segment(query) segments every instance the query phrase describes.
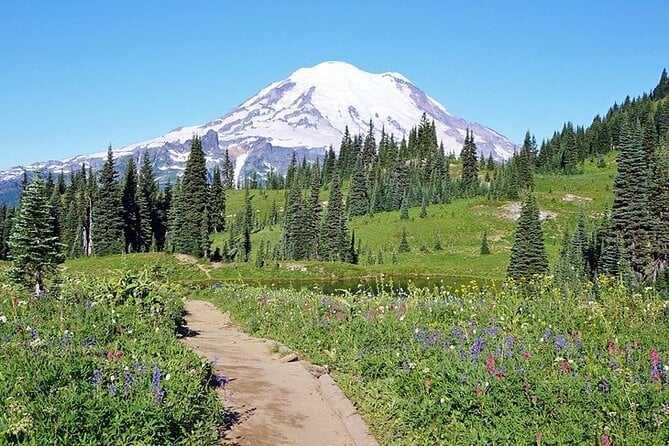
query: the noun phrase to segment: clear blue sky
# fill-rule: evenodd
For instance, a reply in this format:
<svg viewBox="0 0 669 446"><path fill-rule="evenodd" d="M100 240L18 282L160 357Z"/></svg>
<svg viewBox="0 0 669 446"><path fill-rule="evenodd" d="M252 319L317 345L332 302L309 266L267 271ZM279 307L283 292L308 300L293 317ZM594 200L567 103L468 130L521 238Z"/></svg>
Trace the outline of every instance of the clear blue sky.
<svg viewBox="0 0 669 446"><path fill-rule="evenodd" d="M55 1L3 0L0 10L0 168L103 150L111 142L115 147L161 135L178 126L202 123L220 116L273 81L282 79L298 68L329 60L343 60L371 72L399 71L455 114L489 126L519 142L528 128L540 139L548 136L566 120L586 125L596 113L603 113L614 101L652 89L669 60L669 4L668 0L606 1L405 1L170 1Z"/></svg>

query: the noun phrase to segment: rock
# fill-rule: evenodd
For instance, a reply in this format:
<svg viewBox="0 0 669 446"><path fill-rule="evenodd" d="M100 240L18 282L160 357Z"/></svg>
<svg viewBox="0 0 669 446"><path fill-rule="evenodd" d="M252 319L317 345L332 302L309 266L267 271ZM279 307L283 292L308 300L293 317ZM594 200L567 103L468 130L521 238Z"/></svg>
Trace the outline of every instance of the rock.
<svg viewBox="0 0 669 446"><path fill-rule="evenodd" d="M307 369L314 377L319 378L323 375L328 374L329 374L329 369L325 367L320 366L311 364L309 364L305 366Z"/></svg>
<svg viewBox="0 0 669 446"><path fill-rule="evenodd" d="M297 361L299 359L296 353L291 353L287 355L282 357L280 360L282 363L288 363Z"/></svg>

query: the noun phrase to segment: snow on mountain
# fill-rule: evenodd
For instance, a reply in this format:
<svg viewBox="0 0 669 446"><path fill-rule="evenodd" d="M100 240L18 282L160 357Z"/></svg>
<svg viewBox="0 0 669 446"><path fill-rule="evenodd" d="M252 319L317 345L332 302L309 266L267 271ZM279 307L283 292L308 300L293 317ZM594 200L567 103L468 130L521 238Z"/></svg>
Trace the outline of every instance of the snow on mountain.
<svg viewBox="0 0 669 446"><path fill-rule="evenodd" d="M370 118L374 122L375 130L380 134L382 128L399 140L418 124L423 113L435 121L438 139L444 143L446 152L458 154L463 144L466 128L473 130L479 151L484 156L490 154L498 160L511 158L515 148L514 144L502 135L485 126L453 116L441 105L400 74L391 72L378 74L365 72L348 63L331 61L308 68L299 69L285 79L271 84L224 116L205 124L178 128L160 137L114 149L115 156L124 164L123 159L133 154L137 159L144 150L148 150L159 176L164 180L181 173L188 155L192 135L200 135L209 166L220 163L227 148L232 159L236 161L235 172L238 181L253 172L263 175L269 168L284 173L294 150L300 160L303 156L312 161L321 158L331 144L337 152L346 125L352 134L367 133ZM91 153L62 160L34 164L25 168L28 172L37 170L67 173L80 168L83 163L95 169L101 165L107 152ZM0 189L10 184L19 184L24 168L14 168L0 174Z"/></svg>

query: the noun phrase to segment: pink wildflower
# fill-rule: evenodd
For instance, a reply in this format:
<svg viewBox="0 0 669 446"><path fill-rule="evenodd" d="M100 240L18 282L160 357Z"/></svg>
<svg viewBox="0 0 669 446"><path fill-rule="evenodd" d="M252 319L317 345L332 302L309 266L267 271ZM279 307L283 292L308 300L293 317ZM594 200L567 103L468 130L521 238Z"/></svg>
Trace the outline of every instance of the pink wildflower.
<svg viewBox="0 0 669 446"><path fill-rule="evenodd" d="M601 442L602 446L611 446L611 441L609 436L605 434L602 434L601 438Z"/></svg>
<svg viewBox="0 0 669 446"><path fill-rule="evenodd" d="M566 361L565 361L561 364L560 369L560 371L564 374L569 373L570 369L570 364Z"/></svg>
<svg viewBox="0 0 669 446"><path fill-rule="evenodd" d="M523 358L525 359L529 359L533 356L532 355L529 351L525 351L522 355Z"/></svg>

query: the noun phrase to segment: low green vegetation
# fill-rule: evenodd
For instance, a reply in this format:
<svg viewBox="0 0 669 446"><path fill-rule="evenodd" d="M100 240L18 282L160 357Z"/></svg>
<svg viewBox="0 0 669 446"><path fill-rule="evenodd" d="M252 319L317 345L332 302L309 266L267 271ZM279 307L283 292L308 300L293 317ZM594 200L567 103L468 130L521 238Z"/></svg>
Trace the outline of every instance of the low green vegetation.
<svg viewBox="0 0 669 446"><path fill-rule="evenodd" d="M308 290L296 291L241 287L227 287L198 293L228 312L247 331L283 342L318 364L326 364L363 414L381 445L485 444L570 444L665 445L669 440L669 330L669 304L649 290L636 294L611 279L601 279L596 288L563 291L549 279L523 285L508 284L498 289L482 289L473 283L456 289L411 289L407 292L358 293L336 298Z"/></svg>
<svg viewBox="0 0 669 446"><path fill-rule="evenodd" d="M39 298L6 284L0 286L0 444L64 445L127 444L154 444L211 445L216 439L224 415L210 382L216 382L211 365L177 341L174 334L183 314L183 294L179 287L164 284L164 270L159 276L125 274L112 280L83 282L75 279L63 282L60 293Z"/></svg>

